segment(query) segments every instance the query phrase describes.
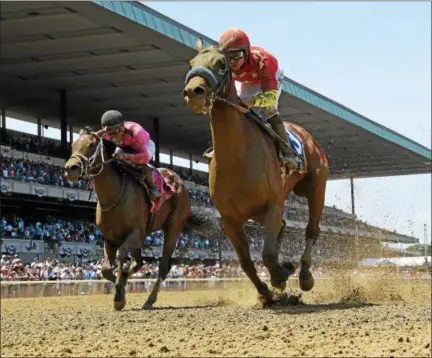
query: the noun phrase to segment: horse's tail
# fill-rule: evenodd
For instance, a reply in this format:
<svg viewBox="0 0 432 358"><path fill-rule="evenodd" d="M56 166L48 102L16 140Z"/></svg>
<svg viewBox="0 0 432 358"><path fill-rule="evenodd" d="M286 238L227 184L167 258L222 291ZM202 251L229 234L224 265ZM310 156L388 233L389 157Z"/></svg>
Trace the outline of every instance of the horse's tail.
<svg viewBox="0 0 432 358"><path fill-rule="evenodd" d="M213 234L217 234L221 232L221 227L219 218L215 215L215 211L209 208L198 206L191 206L191 213L184 227L183 232L188 234L194 231L207 236Z"/></svg>

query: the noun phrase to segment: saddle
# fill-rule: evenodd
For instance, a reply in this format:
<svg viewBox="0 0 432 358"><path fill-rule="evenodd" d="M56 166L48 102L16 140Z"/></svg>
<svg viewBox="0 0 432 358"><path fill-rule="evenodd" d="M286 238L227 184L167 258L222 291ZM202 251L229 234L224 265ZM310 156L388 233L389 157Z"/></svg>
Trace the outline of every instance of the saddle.
<svg viewBox="0 0 432 358"><path fill-rule="evenodd" d="M156 185L158 186L161 193L161 196L156 200L151 201L152 206L150 212L157 212L164 202L177 193L180 184L176 181L175 175L163 175L160 173L168 169L163 168L159 169L148 163L147 167L136 165L130 162L118 160L115 163L115 167L118 173L122 175L125 175L133 180L142 187L143 187L147 194L147 197L150 198L150 189L145 180L146 175L150 174L154 176Z"/></svg>
<svg viewBox="0 0 432 358"><path fill-rule="evenodd" d="M306 157L304 153L304 149L302 140L294 133L286 129L288 136L290 144L286 143L272 128L270 124L263 118L253 109L249 109L246 113L244 113L246 117L256 123L263 132L264 134L269 136L273 139L279 159L281 163L281 168L284 176L289 174L289 169L284 167L282 160L282 149L286 148L290 150L294 150L295 153L302 158L305 163L305 167L307 167L306 162ZM209 153L214 149L209 147L203 154L204 158L211 159Z"/></svg>

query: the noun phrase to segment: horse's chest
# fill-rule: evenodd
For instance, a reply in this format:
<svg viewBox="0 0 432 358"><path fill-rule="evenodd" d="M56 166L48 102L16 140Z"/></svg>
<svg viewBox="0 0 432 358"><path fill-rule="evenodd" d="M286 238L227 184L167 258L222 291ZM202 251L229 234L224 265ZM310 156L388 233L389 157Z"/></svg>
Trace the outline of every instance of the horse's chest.
<svg viewBox="0 0 432 358"><path fill-rule="evenodd" d="M216 185L210 193L212 201L223 217L230 216L233 214L242 216L248 214L257 205L261 205L261 191L258 186L249 186L244 183L235 185L232 182L232 185Z"/></svg>

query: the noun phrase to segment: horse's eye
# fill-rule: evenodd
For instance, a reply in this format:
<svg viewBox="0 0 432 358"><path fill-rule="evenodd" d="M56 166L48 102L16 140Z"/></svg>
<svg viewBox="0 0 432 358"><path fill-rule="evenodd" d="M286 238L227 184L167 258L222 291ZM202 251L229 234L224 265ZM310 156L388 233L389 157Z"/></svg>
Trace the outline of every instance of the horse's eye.
<svg viewBox="0 0 432 358"><path fill-rule="evenodd" d="M224 59L219 61L219 65L221 69L221 71L225 72L226 71L228 67L227 63Z"/></svg>

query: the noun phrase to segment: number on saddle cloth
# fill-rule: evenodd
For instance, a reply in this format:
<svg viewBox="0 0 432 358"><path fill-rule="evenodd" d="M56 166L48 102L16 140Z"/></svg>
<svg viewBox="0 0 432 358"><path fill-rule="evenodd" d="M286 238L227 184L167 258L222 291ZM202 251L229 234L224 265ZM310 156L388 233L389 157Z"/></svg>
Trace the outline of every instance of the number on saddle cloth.
<svg viewBox="0 0 432 358"><path fill-rule="evenodd" d="M302 141L300 137L299 137L293 132L286 128L286 131L288 135L288 140L290 145L292 149L297 155L303 159L304 159L304 146Z"/></svg>

